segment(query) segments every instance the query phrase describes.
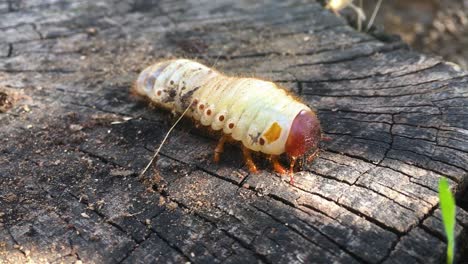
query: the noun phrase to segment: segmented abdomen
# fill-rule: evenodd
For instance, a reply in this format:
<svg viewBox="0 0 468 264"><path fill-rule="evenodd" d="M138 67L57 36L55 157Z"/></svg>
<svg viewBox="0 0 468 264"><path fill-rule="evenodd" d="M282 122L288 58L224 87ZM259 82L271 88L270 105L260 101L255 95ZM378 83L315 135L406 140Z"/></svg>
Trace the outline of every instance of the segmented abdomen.
<svg viewBox="0 0 468 264"><path fill-rule="evenodd" d="M139 75L135 87L137 93L150 99L157 105L175 112L181 113L191 104L193 105L186 115L215 130L223 130L224 134L229 134L236 140L241 141L247 148L269 154L282 154L285 150L285 145L292 122L301 110L310 110L310 108L294 99L274 83L252 78L246 78L228 77L197 62L184 59L178 59L159 62L147 68Z"/></svg>

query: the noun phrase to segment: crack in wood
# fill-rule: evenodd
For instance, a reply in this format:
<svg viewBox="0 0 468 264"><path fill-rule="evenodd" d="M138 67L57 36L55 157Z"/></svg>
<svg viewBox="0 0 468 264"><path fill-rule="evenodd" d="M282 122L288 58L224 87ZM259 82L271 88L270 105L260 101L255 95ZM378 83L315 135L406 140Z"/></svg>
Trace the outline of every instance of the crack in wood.
<svg viewBox="0 0 468 264"><path fill-rule="evenodd" d="M140 244L138 243L143 242L135 238L130 234L122 227L115 223L109 220L109 218L101 212L95 208L92 208L88 202L83 200L78 196L77 196L70 191L68 191L68 194L74 198L80 203L86 206L86 209L91 211L97 215L97 216L103 220L103 223L105 223L115 228L130 238L136 243L134 244Z"/></svg>
<svg viewBox="0 0 468 264"><path fill-rule="evenodd" d="M393 98L406 97L418 95L429 95L439 90L443 90L447 88L448 85L443 85L439 87L428 91L420 92L416 91L411 93L401 94L386 94L388 95L381 94L377 94L377 93L370 95L344 94L336 94L318 93L314 94L309 92L305 93L305 95L310 96L333 97L331 98L351 98L349 99L358 98L373 98L377 99L382 98ZM435 105L430 105L433 106Z"/></svg>
<svg viewBox="0 0 468 264"><path fill-rule="evenodd" d="M14 244L17 246L13 248L18 251L23 255L26 257L28 257L28 253L27 255L26 253L23 249L23 248L18 242L12 234L9 228L4 229L6 230Z"/></svg>
<svg viewBox="0 0 468 264"><path fill-rule="evenodd" d="M372 187L357 183L360 180L358 179L354 182L356 183L350 184L345 181L343 181L333 177L324 175L323 174L319 174L316 172L312 172L317 175L324 178L333 180L346 184L350 186L355 186L363 188L370 191L391 201L403 208L404 208L415 213L416 211L413 209L402 204L398 202L394 199L390 197L389 197L382 193L376 190L372 189ZM392 188L382 184L378 182L375 183L378 184L382 186L390 189L400 194L409 198L413 198L424 202L426 201L420 199L417 197L413 197L403 193L397 190L392 189ZM361 174L363 175L367 173L368 172Z"/></svg>
<svg viewBox="0 0 468 264"><path fill-rule="evenodd" d="M8 46L7 56L5 57L10 58L12 56L13 50L13 44L11 43L9 43Z"/></svg>
<svg viewBox="0 0 468 264"><path fill-rule="evenodd" d="M412 150L399 148L393 147L394 151L395 150L406 152L409 152L418 155L423 156L433 161L436 161L441 163L444 164L455 167L455 168L468 172L468 169L462 167L458 165L453 164L449 162L432 157L434 156L429 156ZM450 176L448 175L446 175L447 177L456 182L460 181L459 180L455 178L450 178ZM428 168L423 168L426 169Z"/></svg>
<svg viewBox="0 0 468 264"><path fill-rule="evenodd" d="M434 90L442 87L446 87L456 84L454 81L460 81L460 84L464 84L467 80L465 79L468 75L462 75L458 76L443 79L443 78L414 83L406 83L399 85L394 85L388 86L382 85L388 83L392 83L393 79L388 80L384 79L381 83L376 79L375 86L367 87L361 86L357 87L353 87L352 89L347 88L346 91L348 90L360 92L365 91L374 91L393 90L398 88L402 88L415 87L424 86L429 84L440 83L441 86L427 91L426 93L430 93ZM451 98L446 98L448 99L431 100L431 102L443 101L453 99ZM466 99L466 97L454 97L454 99L458 98L462 99ZM342 91L341 89L337 91ZM346 82L348 81L343 81ZM308 82L303 82L306 83ZM423 94L425 93L420 93ZM353 95L348 95L351 96Z"/></svg>
<svg viewBox="0 0 468 264"><path fill-rule="evenodd" d="M307 193L318 196L339 206L358 216L362 217L373 224L374 224L385 230L395 234L397 235L399 234L403 234L403 232L402 232L397 229L367 215L363 213L358 210L351 207L347 205L340 203L340 200L341 196L339 197L335 200L316 192L311 191L304 189L300 187L294 187L296 188Z"/></svg>
<svg viewBox="0 0 468 264"><path fill-rule="evenodd" d="M380 143L386 145L390 145L391 142L388 142L380 140L370 138L366 137L363 137L352 134L352 132L348 133L340 133L336 132L324 131L326 135L332 135L339 136L350 137L356 139L360 139L360 140L373 142ZM390 132L385 134L389 134L390 136Z"/></svg>
<svg viewBox="0 0 468 264"><path fill-rule="evenodd" d="M267 215L274 220L279 223L284 225L290 230L294 232L308 241L327 252L331 253L331 254L336 256L336 253L328 250L327 248L323 248L321 245L314 241L310 239L295 228L287 224L268 212L262 208L258 207L259 206L251 205L255 208L261 212ZM329 241L338 247L353 258L361 263L370 263L358 255L352 252L332 239L332 238L328 236L315 227L305 223L307 225L317 232L323 236ZM271 196L269 196L276 200L284 203L283 201L276 199ZM286 205L290 204L289 201Z"/></svg>
<svg viewBox="0 0 468 264"><path fill-rule="evenodd" d="M391 247L387 253L383 258L381 262L379 262L379 264L382 263L390 258L392 253L394 252L397 246L404 237L409 235L412 230L417 227L421 227L423 226L423 222L432 215L433 215L434 211L437 209L438 205L435 205L421 218L418 224L413 226L406 232L402 234L399 234L398 238L395 242Z"/></svg>
<svg viewBox="0 0 468 264"><path fill-rule="evenodd" d="M438 65L440 65L440 61L436 63L431 65L424 68L406 72L402 74L398 75L395 75L395 73L403 71L406 71L400 69L398 70L388 71L384 73L376 72L376 73L360 76L355 77L326 79L316 80L297 80L304 83L308 83L312 84L317 83L337 82L348 81L353 81L371 79L379 77L399 77L416 74L425 71L429 71ZM362 56L362 58L367 58L370 56ZM398 51L398 48L397 50L394 51Z"/></svg>
<svg viewBox="0 0 468 264"><path fill-rule="evenodd" d="M265 256L256 252L250 244L246 244L245 242L238 238L234 236L225 230L221 229L223 233L224 234L235 241L245 249L250 251L261 260L266 263L271 263L265 257ZM168 199L174 202L178 205L178 207L184 208L190 210L192 210L189 206L180 201L176 199L171 198L168 194L161 192L161 195L165 196ZM194 212L191 214L214 227L217 227L217 223L212 221L208 218L196 212ZM193 260L192 256L189 256L183 252L184 251L175 245L170 245L171 247L176 248L178 249L179 253L183 254L188 260ZM159 234L157 232L154 228L151 228L151 230L167 243L170 243L170 241ZM209 252L208 248L204 248Z"/></svg>

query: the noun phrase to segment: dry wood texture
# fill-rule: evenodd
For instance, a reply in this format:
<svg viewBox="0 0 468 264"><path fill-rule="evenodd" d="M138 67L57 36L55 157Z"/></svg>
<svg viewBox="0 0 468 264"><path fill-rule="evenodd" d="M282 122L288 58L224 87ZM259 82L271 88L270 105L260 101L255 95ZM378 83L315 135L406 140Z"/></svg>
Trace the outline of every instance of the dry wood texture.
<svg viewBox="0 0 468 264"><path fill-rule="evenodd" d="M166 1L0 0L0 99L2 110L0 117L0 263L36 262L71 263L80 260L86 263L217 262L308 263L312 262L357 263L396 263L439 262L444 258L445 244L438 207L437 182L445 175L459 195L467 187L468 155L468 75L451 64L410 51L401 43L380 41L369 35L357 32L315 2L290 0L259 3L252 1ZM153 109L129 95L129 87L141 69L159 59L171 57L195 58L228 74L253 75L282 83L318 111L325 133L332 138L319 158L296 175L296 186L289 185L288 180L270 172L266 163L261 163L262 173L250 176L243 164L239 148L228 147L219 165L212 165L211 159L216 140L185 124L179 127L163 150L156 167L144 181L137 177L173 121L168 113ZM457 229L460 253L468 230L468 214L459 207Z"/></svg>

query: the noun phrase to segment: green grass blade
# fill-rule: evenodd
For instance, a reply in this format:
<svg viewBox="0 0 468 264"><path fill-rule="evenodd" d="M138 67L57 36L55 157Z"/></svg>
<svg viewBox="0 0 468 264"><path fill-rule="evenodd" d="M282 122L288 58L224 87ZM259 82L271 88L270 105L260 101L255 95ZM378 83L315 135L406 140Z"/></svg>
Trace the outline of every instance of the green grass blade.
<svg viewBox="0 0 468 264"><path fill-rule="evenodd" d="M439 196L441 213L445 231L447 239L447 263L452 264L454 259L455 239L454 234L455 222L456 208L455 204L455 200L451 192L447 179L444 178L439 181Z"/></svg>

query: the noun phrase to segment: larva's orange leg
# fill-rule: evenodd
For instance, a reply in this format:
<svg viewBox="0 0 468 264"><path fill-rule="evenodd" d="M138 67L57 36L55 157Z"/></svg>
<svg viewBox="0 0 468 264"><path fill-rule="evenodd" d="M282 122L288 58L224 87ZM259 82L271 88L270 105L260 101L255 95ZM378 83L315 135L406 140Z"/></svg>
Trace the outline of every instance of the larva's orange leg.
<svg viewBox="0 0 468 264"><path fill-rule="evenodd" d="M248 168L251 173L258 173L257 167L256 166L252 158L251 153L249 149L242 145L242 150L245 162Z"/></svg>
<svg viewBox="0 0 468 264"><path fill-rule="evenodd" d="M287 170L279 163L278 159L278 155L271 155L271 160L274 170L278 173L282 174L286 174L287 172Z"/></svg>
<svg viewBox="0 0 468 264"><path fill-rule="evenodd" d="M294 168L297 158L298 157L291 157L290 169L289 173L290 177L290 184L293 185L294 185Z"/></svg>
<svg viewBox="0 0 468 264"><path fill-rule="evenodd" d="M218 163L220 159L221 153L223 153L224 149L224 145L228 137L227 135L223 135L219 140L217 145L214 151L214 157L213 159L215 163Z"/></svg>

